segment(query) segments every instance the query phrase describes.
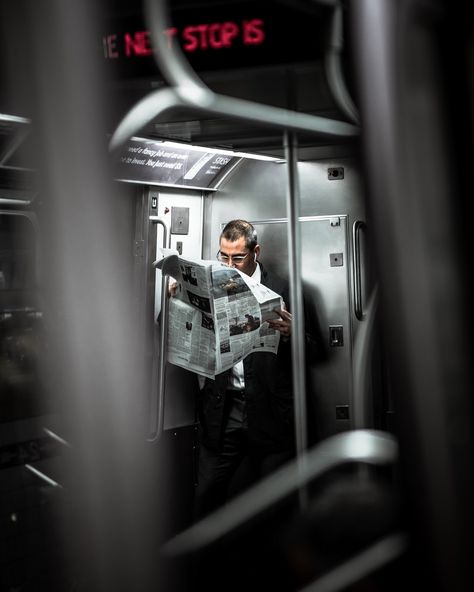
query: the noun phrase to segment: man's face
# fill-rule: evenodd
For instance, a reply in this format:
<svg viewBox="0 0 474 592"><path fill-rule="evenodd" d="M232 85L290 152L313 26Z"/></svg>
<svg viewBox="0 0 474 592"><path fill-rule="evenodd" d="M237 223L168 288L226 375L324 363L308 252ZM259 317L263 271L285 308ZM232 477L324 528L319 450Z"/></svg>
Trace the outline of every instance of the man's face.
<svg viewBox="0 0 474 592"><path fill-rule="evenodd" d="M251 276L255 270L257 264L255 259L259 256L260 248L258 244L252 251L248 250L245 243L245 237L240 237L237 241L232 242L222 237L220 243L220 249L221 261L230 266L234 267L247 275ZM237 256L237 260L233 258Z"/></svg>

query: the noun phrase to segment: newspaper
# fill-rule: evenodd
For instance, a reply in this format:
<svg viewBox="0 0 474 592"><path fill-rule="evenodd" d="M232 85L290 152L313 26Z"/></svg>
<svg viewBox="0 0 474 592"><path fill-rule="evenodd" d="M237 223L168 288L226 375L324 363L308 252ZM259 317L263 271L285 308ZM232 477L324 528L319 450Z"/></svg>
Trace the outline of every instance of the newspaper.
<svg viewBox="0 0 474 592"><path fill-rule="evenodd" d="M282 297L240 271L216 261L196 260L170 255L156 264L164 274L172 276L177 282L177 293L169 300L168 333L168 362L213 379L218 374L232 367L252 352L261 351L277 353L281 333L269 327L267 320L280 318L274 310L283 308Z"/></svg>

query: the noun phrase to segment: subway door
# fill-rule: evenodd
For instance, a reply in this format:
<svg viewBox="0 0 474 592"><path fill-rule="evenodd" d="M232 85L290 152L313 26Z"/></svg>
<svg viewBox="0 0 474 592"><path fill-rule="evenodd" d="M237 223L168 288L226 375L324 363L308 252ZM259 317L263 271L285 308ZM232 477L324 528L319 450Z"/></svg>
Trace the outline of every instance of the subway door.
<svg viewBox="0 0 474 592"><path fill-rule="evenodd" d="M312 216L301 218L302 260L302 281L308 324L304 330L312 335L311 345L306 352L308 407L308 421L312 442L319 440L352 427L352 369L351 365L352 344L349 249L348 244L348 219L346 215L336 216ZM259 242L264 246L261 257L263 264L278 270L283 277L288 277L287 244L287 221L281 220L252 221L259 235Z"/></svg>
<svg viewBox="0 0 474 592"><path fill-rule="evenodd" d="M176 251L185 257L198 258L202 257L203 198L201 192L190 190L178 190L168 189L159 191L158 208L157 215L165 224L168 234L166 247ZM183 427L195 425L195 399L198 388L198 380L196 374L168 363L166 370L165 404L164 411L164 429L173 432ZM159 315L161 300L161 272L157 269L155 287L155 318ZM165 244L163 226L159 225L157 229L157 259L160 255L160 247Z"/></svg>
<svg viewBox="0 0 474 592"><path fill-rule="evenodd" d="M165 540L188 526L192 518L192 506L196 476L196 458L195 402L198 384L196 375L170 364L165 364L165 375L162 430L158 428L158 375L160 350L161 292L162 281L161 272L155 269L153 263L162 257L161 249L165 246L181 250L184 255L201 256L201 195L197 192L181 193L171 189L164 191L156 187L134 186L135 224L133 247L134 253L134 282L135 312L144 342L143 365L144 436L149 442L148 451L154 464L158 467L155 488L155 497L161 521L166 523L160 527ZM171 582L185 577L186 568L179 568L179 573L170 574ZM160 571L168 568L160 565ZM158 508L167 508L164 513Z"/></svg>
<svg viewBox="0 0 474 592"><path fill-rule="evenodd" d="M139 188L136 193L135 200L134 279L137 322L146 341L145 364L145 372L150 375L147 388L154 389L151 378L152 370L160 353L157 349L156 337L161 311L161 298L162 280L161 271L155 269L153 263L163 256L161 248L176 249L185 256L200 257L202 250L202 195L194 190L185 193L170 189L159 191L155 188ZM181 368L168 364L166 368L165 402L164 409L164 431L171 431L194 424L194 399L198 383L196 375ZM157 393L153 391L150 395L150 408L156 407L153 402Z"/></svg>

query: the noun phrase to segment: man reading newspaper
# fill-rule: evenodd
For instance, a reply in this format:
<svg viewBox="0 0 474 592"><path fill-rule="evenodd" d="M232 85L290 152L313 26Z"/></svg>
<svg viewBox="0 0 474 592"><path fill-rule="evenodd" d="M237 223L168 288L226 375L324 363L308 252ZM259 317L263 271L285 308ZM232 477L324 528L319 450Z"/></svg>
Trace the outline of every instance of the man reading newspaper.
<svg viewBox="0 0 474 592"><path fill-rule="evenodd" d="M175 357L167 360L199 373L201 390L198 397L199 435L199 460L194 519L198 520L222 505L228 498L257 480L272 472L294 456L295 448L291 351L292 316L290 310L288 282L263 266L259 260L261 250L254 227L246 220L233 220L226 225L220 236L217 261L195 262L176 258L175 270L179 277L170 306L169 350L174 350ZM252 530L251 537L244 542L240 539L230 548L222 541L194 557L194 577L199 589L220 591L232 582L240 590L249 583L236 580L241 565L260 561L265 548L270 559L273 535L254 536L257 531ZM326 350L312 302L305 301L304 309L305 339L305 359L310 367L326 357ZM312 432L312 439L317 439L316 424L310 419L308 426ZM277 519L271 528L277 530L281 522ZM167 274L176 277L170 269Z"/></svg>
<svg viewBox="0 0 474 592"><path fill-rule="evenodd" d="M288 283L259 263L260 247L254 227L246 220L233 220L226 225L221 234L217 262L194 262L181 259L174 299L170 301L168 352L168 360L200 374L202 386L198 400L199 438L198 484L196 489L195 520L203 517L226 501L232 479L242 462L246 458L246 484L271 472L291 458L294 453L294 430L290 336L293 318L288 310Z"/></svg>

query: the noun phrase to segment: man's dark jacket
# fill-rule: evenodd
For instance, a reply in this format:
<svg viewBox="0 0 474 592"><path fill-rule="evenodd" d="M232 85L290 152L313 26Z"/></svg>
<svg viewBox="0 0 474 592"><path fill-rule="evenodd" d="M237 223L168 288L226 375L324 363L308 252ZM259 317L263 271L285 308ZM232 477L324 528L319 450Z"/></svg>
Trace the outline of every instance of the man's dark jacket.
<svg viewBox="0 0 474 592"><path fill-rule="evenodd" d="M243 362L244 368L245 394L247 402L248 438L251 449L262 454L294 450L294 418L292 388L291 342L280 337L278 353L256 352L248 355ZM231 369L216 376L215 380L207 379L200 395L198 409L202 433L200 442L212 450L220 451L228 415L232 404L227 390ZM288 282L267 270L261 265L261 283L280 295L289 310L289 291Z"/></svg>

